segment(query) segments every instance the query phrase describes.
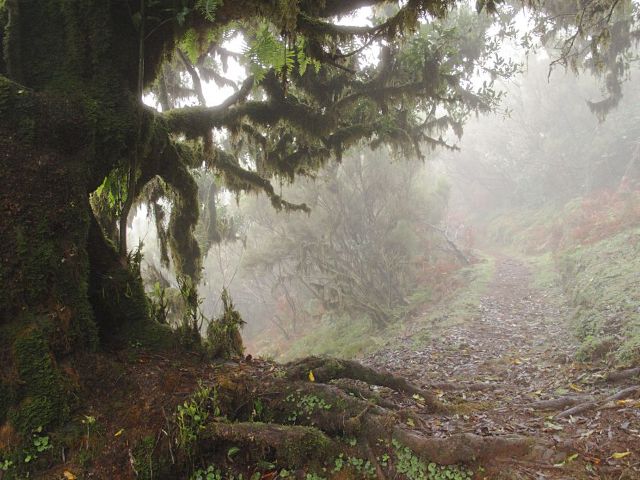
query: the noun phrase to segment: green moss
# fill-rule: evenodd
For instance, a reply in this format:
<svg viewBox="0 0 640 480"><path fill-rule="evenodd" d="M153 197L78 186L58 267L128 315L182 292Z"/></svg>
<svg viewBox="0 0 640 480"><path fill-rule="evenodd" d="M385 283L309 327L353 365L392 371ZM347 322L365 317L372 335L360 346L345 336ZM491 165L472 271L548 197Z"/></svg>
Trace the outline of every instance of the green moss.
<svg viewBox="0 0 640 480"><path fill-rule="evenodd" d="M0 75L4 75L6 71L6 65L4 59L4 31L6 26L8 22L8 12L5 5L5 0L0 0Z"/></svg>
<svg viewBox="0 0 640 480"><path fill-rule="evenodd" d="M593 335L589 335L584 338L575 356L578 361L592 361L602 359L613 350L615 350L618 343L613 336L595 337Z"/></svg>
<svg viewBox="0 0 640 480"><path fill-rule="evenodd" d="M69 411L69 404L65 390L63 377L56 367L47 341L41 330L35 326L31 326L19 334L14 343L14 356L16 367L23 387L21 403L10 413L11 421L20 432L28 433L38 427L45 427L60 423L68 417Z"/></svg>
<svg viewBox="0 0 640 480"><path fill-rule="evenodd" d="M311 427L295 427L299 430L303 430L304 434L299 442L288 442L283 445L281 455L285 463L289 466L299 466L304 465L310 461L320 462L330 457L330 453L331 445L327 437L318 429Z"/></svg>
<svg viewBox="0 0 640 480"><path fill-rule="evenodd" d="M147 319L141 322L135 322L131 324L126 324L122 326L118 333L119 338L132 344L141 346L148 349L159 351L177 348L179 345L178 335L169 327L158 323L150 319Z"/></svg>
<svg viewBox="0 0 640 480"><path fill-rule="evenodd" d="M0 76L0 126L11 126L16 135L16 140L28 145L32 144L35 139L35 101L33 93L22 86Z"/></svg>

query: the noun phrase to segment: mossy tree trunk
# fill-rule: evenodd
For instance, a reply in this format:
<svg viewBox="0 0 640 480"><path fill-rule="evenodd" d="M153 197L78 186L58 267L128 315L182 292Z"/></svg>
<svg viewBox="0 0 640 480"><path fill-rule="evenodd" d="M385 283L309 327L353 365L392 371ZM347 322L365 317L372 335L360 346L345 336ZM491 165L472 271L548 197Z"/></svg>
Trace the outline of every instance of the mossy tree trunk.
<svg viewBox="0 0 640 480"><path fill-rule="evenodd" d="M0 3L0 39L5 53L0 64L0 207L2 218L0 232L0 425L8 421L23 433L62 420L69 411L69 390L74 388L67 372L73 368L73 353L90 349L126 323L128 327L148 320L146 300L138 277L130 272L126 262L105 239L89 205L89 196L113 168L124 165L137 140L135 122L143 107L136 97L137 33L127 3L106 0L72 1L34 1L9 0Z"/></svg>

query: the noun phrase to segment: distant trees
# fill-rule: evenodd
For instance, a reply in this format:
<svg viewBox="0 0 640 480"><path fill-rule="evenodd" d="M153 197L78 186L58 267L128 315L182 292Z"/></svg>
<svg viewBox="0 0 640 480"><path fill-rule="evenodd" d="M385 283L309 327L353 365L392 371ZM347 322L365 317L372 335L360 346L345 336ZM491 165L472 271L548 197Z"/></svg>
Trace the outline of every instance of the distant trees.
<svg viewBox="0 0 640 480"><path fill-rule="evenodd" d="M528 60L527 71L515 81L506 85L507 93L503 106L508 111L508 115L485 117L480 121L468 123L459 153L442 153L444 167L453 175L457 184L464 185L465 192L479 198L485 198L495 206L524 205L540 204L548 201L565 200L603 188L617 188L621 182L638 180L639 145L637 140L640 134L640 83L635 81L640 71L631 69L632 81L623 83L621 93L625 94L625 101L603 118L593 115L588 102L599 97L601 93L594 78L588 75L580 76L558 69L554 70L549 80L548 58L533 57Z"/></svg>
<svg viewBox="0 0 640 480"><path fill-rule="evenodd" d="M447 257L441 234L433 228L441 222L447 205L448 187L428 176L424 167L402 160L392 161L386 149L364 151L346 156L341 164L335 164L321 171L316 179L301 182L285 190L287 196L310 206L311 214L279 215L258 199L247 199L242 208L242 215L247 228L247 247L240 270L234 280L231 289L240 305L253 302L260 296L266 311L256 312L254 321L273 321L286 336L293 332L297 325L315 315L317 320L324 312L368 317L376 329L405 314L409 296L418 289L426 287L418 282L419 273L438 258Z"/></svg>

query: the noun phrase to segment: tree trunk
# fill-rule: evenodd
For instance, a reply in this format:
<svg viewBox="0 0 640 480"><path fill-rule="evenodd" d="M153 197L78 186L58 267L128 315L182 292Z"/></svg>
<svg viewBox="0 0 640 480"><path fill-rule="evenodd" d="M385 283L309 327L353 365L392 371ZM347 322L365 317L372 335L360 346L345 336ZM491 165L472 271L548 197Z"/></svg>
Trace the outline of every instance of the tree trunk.
<svg viewBox="0 0 640 480"><path fill-rule="evenodd" d="M132 92L135 88L137 45L136 33L125 3L97 0L81 2L9 0L0 5L0 39L5 51L0 67L0 301L0 427L7 422L21 433L63 421L68 413L73 382L69 381L75 353L98 347L100 339L113 338L114 333L126 326L127 333L141 332L148 323L148 308L140 280L106 240L89 207L89 196L136 142L135 120L141 107ZM152 339L166 341L168 332L153 327Z"/></svg>

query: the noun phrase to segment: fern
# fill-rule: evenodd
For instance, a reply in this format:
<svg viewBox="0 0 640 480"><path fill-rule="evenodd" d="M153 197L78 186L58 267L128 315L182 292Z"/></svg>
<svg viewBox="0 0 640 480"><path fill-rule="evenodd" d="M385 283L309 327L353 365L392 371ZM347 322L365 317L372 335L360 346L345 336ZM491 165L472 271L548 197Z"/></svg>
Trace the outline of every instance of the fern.
<svg viewBox="0 0 640 480"><path fill-rule="evenodd" d="M223 0L198 0L196 4L196 9L200 11L209 21L215 21L215 16L216 10L223 4Z"/></svg>
<svg viewBox="0 0 640 480"><path fill-rule="evenodd" d="M320 63L317 59L313 58L307 56L305 52L305 41L303 37L299 37L296 43L296 51L298 63L298 72L300 76L304 75L308 67L308 66L312 66L317 74L321 67Z"/></svg>
<svg viewBox="0 0 640 480"><path fill-rule="evenodd" d="M309 65L313 66L318 71L320 67L320 63L315 59L307 57L304 51L305 43L304 38L300 37L297 40L293 48L288 48L285 42L276 37L271 31L267 23L263 23L257 30L255 36L248 46L244 53L249 63L249 70L254 76L256 81L259 82L263 79L267 71L273 68L277 73L290 72L294 70L297 60L298 72L301 76L304 74Z"/></svg>

